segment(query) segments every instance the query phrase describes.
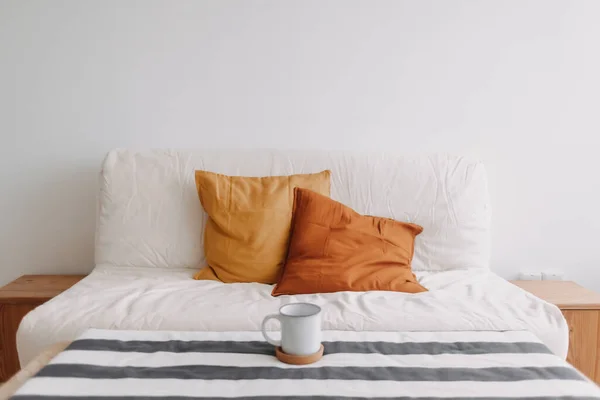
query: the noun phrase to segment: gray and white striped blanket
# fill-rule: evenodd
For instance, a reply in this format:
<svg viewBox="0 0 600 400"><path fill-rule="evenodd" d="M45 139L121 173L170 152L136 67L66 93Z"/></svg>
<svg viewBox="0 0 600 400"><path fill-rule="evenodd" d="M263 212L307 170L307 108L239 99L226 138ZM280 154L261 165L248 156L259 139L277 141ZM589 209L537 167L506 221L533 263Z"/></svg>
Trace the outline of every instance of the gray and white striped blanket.
<svg viewBox="0 0 600 400"><path fill-rule="evenodd" d="M164 332L89 330L76 340L22 387L13 398L17 400L62 400L79 398L106 399L232 399L339 399L380 398L413 399L453 398L470 399L600 399L600 389L568 364L554 355L532 334L524 331L490 332L364 332L324 331L325 355L318 363L305 366L293 366L280 363L274 356L274 349L263 341L260 332Z"/></svg>

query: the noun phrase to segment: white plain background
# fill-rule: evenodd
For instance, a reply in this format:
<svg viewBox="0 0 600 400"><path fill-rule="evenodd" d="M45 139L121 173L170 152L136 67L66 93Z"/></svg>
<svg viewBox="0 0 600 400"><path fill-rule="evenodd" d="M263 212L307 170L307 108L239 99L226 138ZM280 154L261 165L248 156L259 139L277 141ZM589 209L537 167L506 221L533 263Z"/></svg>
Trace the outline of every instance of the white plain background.
<svg viewBox="0 0 600 400"><path fill-rule="evenodd" d="M113 147L364 149L392 149L414 153L445 152L473 155L483 160L488 168L493 210L493 270L510 279L520 270L558 270L584 285L600 291L600 14L600 1L555 0L481 1L355 1L351 0L247 1L68 1L0 0L0 285L26 273L86 273L92 268L97 176L103 155Z"/></svg>

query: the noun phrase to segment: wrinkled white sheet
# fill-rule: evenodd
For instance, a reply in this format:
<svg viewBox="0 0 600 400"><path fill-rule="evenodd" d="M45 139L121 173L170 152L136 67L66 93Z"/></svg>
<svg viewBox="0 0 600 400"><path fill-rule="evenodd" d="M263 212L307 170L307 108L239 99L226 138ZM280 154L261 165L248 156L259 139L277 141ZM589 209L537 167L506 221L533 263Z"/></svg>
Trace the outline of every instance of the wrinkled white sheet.
<svg viewBox="0 0 600 400"><path fill-rule="evenodd" d="M558 308L535 297L486 270L459 270L443 272L417 272L420 282L431 291L419 294L408 294L389 292L347 292L327 294L271 297L271 286L260 284L225 284L209 281L196 281L191 278L193 270L99 266L90 275L67 291L29 313L23 320L18 330L17 341L21 365L25 365L44 349L55 343L73 340L88 328L145 330L258 331L264 316L277 310L284 303L306 301L318 304L323 308L323 329L341 330L408 331L528 330L536 334L557 356L566 357L568 346L568 327Z"/></svg>

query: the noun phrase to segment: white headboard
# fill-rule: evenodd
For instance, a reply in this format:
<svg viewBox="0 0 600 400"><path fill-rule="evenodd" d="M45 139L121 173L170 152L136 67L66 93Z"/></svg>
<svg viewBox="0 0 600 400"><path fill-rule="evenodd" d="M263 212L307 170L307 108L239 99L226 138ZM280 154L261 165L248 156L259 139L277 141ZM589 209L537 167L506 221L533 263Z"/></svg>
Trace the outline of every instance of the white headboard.
<svg viewBox="0 0 600 400"><path fill-rule="evenodd" d="M194 181L194 169L202 169L232 175L259 176L317 172L326 169L331 169L331 197L362 213L413 222L424 227L424 231L417 239L413 269L434 271L489 267L490 231L490 209L485 170L481 163L446 155L420 156L405 156L386 153L357 153L316 151L218 150L177 151L169 150L138 151L119 149L108 153L102 168L95 254L96 264L168 268L196 268L203 264L203 230L207 218L198 199Z"/></svg>

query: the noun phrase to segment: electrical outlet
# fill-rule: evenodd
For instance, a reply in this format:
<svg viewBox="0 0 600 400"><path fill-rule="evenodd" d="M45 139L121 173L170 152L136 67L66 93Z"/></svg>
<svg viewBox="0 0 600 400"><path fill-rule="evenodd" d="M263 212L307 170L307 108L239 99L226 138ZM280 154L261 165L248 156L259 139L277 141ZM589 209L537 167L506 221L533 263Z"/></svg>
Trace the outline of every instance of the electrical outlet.
<svg viewBox="0 0 600 400"><path fill-rule="evenodd" d="M533 272L523 271L519 273L519 279L522 280L542 280L542 273L540 272Z"/></svg>
<svg viewBox="0 0 600 400"><path fill-rule="evenodd" d="M564 280L564 273L561 271L545 271L543 272L542 273L542 279L545 280L549 280L560 281Z"/></svg>

